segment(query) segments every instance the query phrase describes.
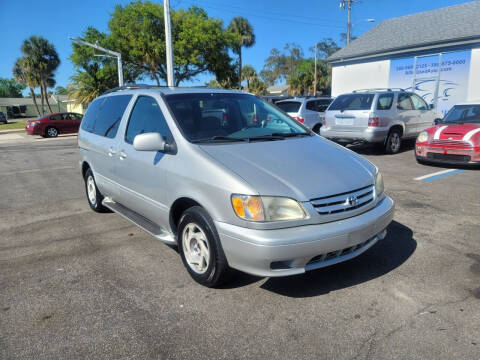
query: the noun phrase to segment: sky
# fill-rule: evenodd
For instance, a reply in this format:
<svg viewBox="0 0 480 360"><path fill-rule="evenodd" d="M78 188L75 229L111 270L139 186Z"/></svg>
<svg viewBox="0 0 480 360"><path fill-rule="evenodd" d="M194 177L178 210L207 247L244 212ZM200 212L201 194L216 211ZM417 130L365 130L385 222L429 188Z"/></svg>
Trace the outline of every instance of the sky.
<svg viewBox="0 0 480 360"><path fill-rule="evenodd" d="M347 12L339 7L340 0L300 0L294 1L275 0L169 0L173 9L187 8L193 5L199 6L206 10L210 17L222 19L226 27L234 16L246 17L252 25L256 36L255 46L242 51L242 64L250 64L259 72L273 47L282 49L286 43L295 42L302 47L306 56L314 56L309 50L317 42L330 37L340 44L340 33L346 32ZM0 0L0 32L2 41L0 61L0 77L11 78L13 65L16 59L21 56L20 48L22 41L32 35L41 35L54 44L61 59L61 64L56 73L57 85L66 87L75 70L69 58L73 49L68 37L81 37L88 26L93 26L102 31L108 32L108 21L116 4L126 5L131 1L121 0ZM385 19L469 2L469 0L356 0L353 5L352 14L352 34L357 37ZM184 85L203 85L214 75L204 74ZM373 23L365 20L376 19Z"/></svg>

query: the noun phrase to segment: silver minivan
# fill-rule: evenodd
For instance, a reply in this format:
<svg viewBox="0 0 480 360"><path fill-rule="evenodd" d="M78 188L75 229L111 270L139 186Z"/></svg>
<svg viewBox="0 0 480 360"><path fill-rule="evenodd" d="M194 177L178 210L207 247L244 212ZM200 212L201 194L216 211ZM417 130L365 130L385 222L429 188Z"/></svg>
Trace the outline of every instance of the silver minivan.
<svg viewBox="0 0 480 360"><path fill-rule="evenodd" d="M185 267L194 280L206 286L216 286L226 280L232 268L259 276L282 276L298 274L350 259L362 253L385 237L387 227L393 218L394 203L385 193L381 174L373 164L356 154L317 135L282 112L252 95L240 92L203 88L154 88L138 86L118 88L95 99L90 105L83 119L79 132L80 166L90 207L97 212L114 211L133 222L164 243L177 246Z"/></svg>
<svg viewBox="0 0 480 360"><path fill-rule="evenodd" d="M396 153L400 151L402 139L415 139L421 131L433 125L435 121L443 118L442 114L432 109L419 95L399 89L374 89L370 90L363 90L338 96L330 105L325 114L324 124L321 128L321 135L332 140L345 143L350 143L360 141L382 145L387 153Z"/></svg>

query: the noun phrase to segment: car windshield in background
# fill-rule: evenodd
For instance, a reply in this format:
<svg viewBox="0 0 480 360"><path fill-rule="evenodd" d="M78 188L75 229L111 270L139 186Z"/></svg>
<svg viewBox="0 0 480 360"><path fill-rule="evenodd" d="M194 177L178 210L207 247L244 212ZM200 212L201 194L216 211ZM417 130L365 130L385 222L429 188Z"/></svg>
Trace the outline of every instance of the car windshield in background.
<svg viewBox="0 0 480 360"><path fill-rule="evenodd" d="M337 110L341 111L350 110L367 110L371 109L372 104L375 94L347 94L345 95L341 95L336 98L329 107L328 110Z"/></svg>
<svg viewBox="0 0 480 360"><path fill-rule="evenodd" d="M299 111L301 104L300 102L294 101L284 101L282 102L277 102L276 105L278 107L285 112L290 113L295 113Z"/></svg>
<svg viewBox="0 0 480 360"><path fill-rule="evenodd" d="M480 105L456 105L449 111L443 120L444 123L480 123Z"/></svg>
<svg viewBox="0 0 480 360"><path fill-rule="evenodd" d="M186 94L167 95L165 98L178 124L186 138L192 142L197 142L258 141L279 140L289 137L311 135L308 131L294 120L272 106L251 95L245 94L217 93L190 93Z"/></svg>

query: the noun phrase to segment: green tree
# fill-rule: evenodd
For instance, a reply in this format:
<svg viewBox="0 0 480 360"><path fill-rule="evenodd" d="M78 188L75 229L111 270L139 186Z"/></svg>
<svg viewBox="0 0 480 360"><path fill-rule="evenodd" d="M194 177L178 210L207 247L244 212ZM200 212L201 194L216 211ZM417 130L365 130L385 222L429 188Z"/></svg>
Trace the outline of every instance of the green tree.
<svg viewBox="0 0 480 360"><path fill-rule="evenodd" d="M242 80L248 81L247 82L247 88L250 89L250 81L254 81L253 80L258 78L256 70L250 65L244 65L242 71Z"/></svg>
<svg viewBox="0 0 480 360"><path fill-rule="evenodd" d="M106 91L110 89L118 86L118 72L116 59L110 57L97 55L103 55L91 47L74 43L72 54L70 58L75 68L76 72L72 77L67 89L68 96L78 104L87 104ZM90 43L97 43L104 48L116 49L113 41L108 35L90 26L83 35L84 40ZM139 67L134 64L128 63L123 63L123 73L125 82L135 82L143 71Z"/></svg>
<svg viewBox="0 0 480 360"><path fill-rule="evenodd" d="M55 48L54 45L44 38L39 36L31 36L22 43L21 50L25 58L29 59L34 72L35 72L38 80L38 85L41 91L42 109L43 110L44 99L46 100L48 108L52 112L48 99L47 88L54 87L55 85L54 73L60 64L60 60Z"/></svg>
<svg viewBox="0 0 480 360"><path fill-rule="evenodd" d="M252 47L255 43L255 36L252 25L248 21L248 20L242 17L234 17L228 27L228 31L234 35L235 39L233 45L233 50L238 56L238 73L239 89L241 89L242 75L242 46L247 48Z"/></svg>
<svg viewBox="0 0 480 360"><path fill-rule="evenodd" d="M35 88L38 87L40 82L32 62L31 59L24 57L17 59L14 65L13 70L14 79L19 83L25 85L29 88L31 96L35 105L39 117L41 114L38 107L37 100L36 102Z"/></svg>
<svg viewBox="0 0 480 360"><path fill-rule="evenodd" d="M267 90L267 87L265 83L259 79L257 78L255 78L251 80L249 90L248 88L249 92L250 92L256 95L262 95L266 94Z"/></svg>
<svg viewBox="0 0 480 360"><path fill-rule="evenodd" d="M55 89L54 94L57 95L68 95L68 92L66 88L62 86L57 86Z"/></svg>
<svg viewBox="0 0 480 360"><path fill-rule="evenodd" d="M294 43L289 43L284 46L283 52L275 48L270 51L270 56L265 60L264 67L261 73L261 77L267 84L271 85L278 81L285 81L296 72L296 67L303 61L303 51L301 47Z"/></svg>
<svg viewBox="0 0 480 360"><path fill-rule="evenodd" d="M219 82L225 81L231 71L231 59L227 53L234 37L224 31L222 21L208 17L205 11L197 7L193 7L186 10L171 10L173 52L174 56L174 67L175 85L177 86L183 81L188 80L204 72L213 72ZM124 59L141 69L142 73L149 76L160 86L160 80L167 81L165 40L163 6L155 3L135 1L125 6L117 5L109 22L110 36L117 50L121 52Z"/></svg>
<svg viewBox="0 0 480 360"><path fill-rule="evenodd" d="M17 81L14 79L0 78L0 97L20 98L23 97L22 92L26 87L26 85Z"/></svg>

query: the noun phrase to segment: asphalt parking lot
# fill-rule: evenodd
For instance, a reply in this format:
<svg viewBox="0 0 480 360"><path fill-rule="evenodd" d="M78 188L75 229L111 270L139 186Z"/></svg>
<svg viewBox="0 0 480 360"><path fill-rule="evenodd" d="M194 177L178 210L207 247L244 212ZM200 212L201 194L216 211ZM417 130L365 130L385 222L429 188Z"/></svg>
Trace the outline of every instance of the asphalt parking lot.
<svg viewBox="0 0 480 360"><path fill-rule="evenodd" d="M366 147L354 148L380 168L384 176L387 192L396 202L396 215L386 238L364 254L348 262L290 278L261 278L239 274L223 289L210 289L199 286L188 276L177 253L116 214L96 214L89 209L77 165L76 138L71 136L53 139L0 134L0 359L41 359L252 359L480 359L480 169L458 171L431 181L413 179L445 169L415 163L411 146L395 156L384 155Z"/></svg>

